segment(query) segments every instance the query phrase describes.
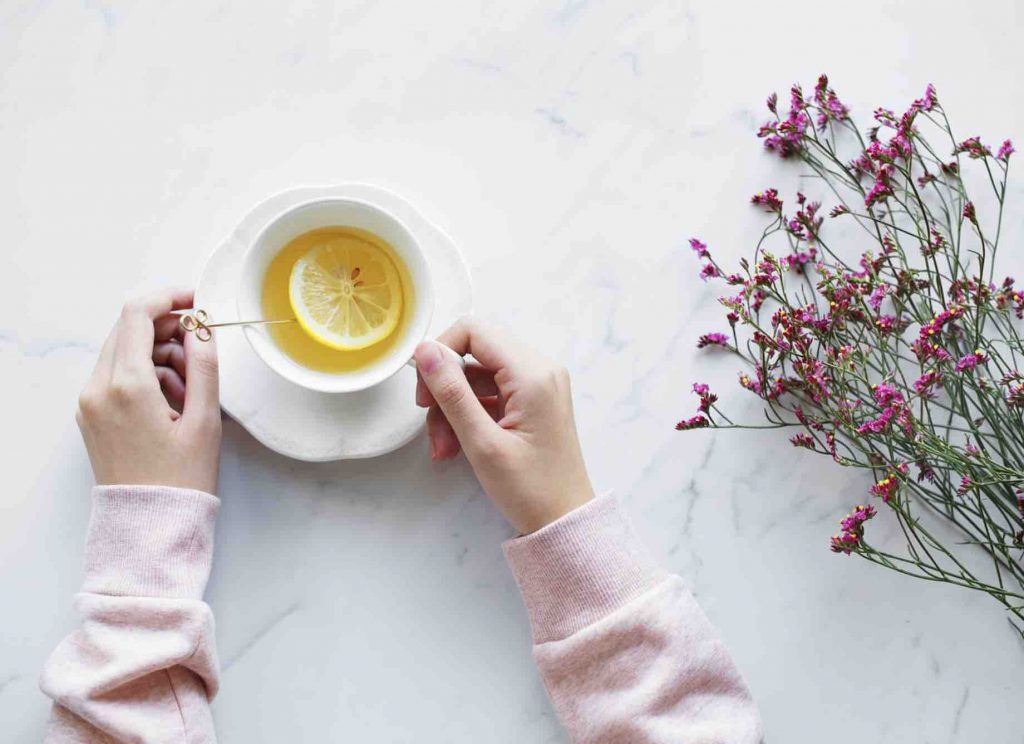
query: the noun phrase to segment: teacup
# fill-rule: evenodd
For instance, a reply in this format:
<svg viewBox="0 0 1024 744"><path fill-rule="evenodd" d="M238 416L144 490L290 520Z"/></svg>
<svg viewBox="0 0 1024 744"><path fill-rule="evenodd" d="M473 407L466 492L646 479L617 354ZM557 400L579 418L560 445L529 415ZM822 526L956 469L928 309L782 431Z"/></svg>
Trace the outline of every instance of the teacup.
<svg viewBox="0 0 1024 744"><path fill-rule="evenodd" d="M296 385L321 392L342 393L364 390L387 380L409 362L417 345L425 339L434 309L434 290L429 264L415 237L398 218L386 210L367 201L348 198L322 198L308 201L290 208L273 219L258 235L243 257L237 296L239 320L262 317L262 287L264 278L273 258L292 240L313 230L335 227L355 228L372 233L390 245L404 263L413 284L412 300L403 310L409 315L396 332L402 335L390 344L387 352L368 366L345 372L324 372L306 367L290 357L276 345L266 326L246 326L243 331L256 354L275 372Z"/></svg>

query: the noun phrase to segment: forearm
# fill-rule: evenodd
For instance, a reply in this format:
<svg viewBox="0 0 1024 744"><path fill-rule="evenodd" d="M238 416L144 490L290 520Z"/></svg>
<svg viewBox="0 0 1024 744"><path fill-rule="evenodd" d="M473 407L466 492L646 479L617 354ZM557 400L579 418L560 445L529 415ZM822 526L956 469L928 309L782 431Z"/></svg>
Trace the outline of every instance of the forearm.
<svg viewBox="0 0 1024 744"><path fill-rule="evenodd" d="M202 601L212 559L214 523L219 503L216 497L199 491L148 486L96 487L86 549L84 584L74 603L83 618L81 627L60 643L45 665L40 682L41 689L54 701L46 742L107 742L136 741L198 744L216 741L208 705L219 685L211 608Z"/></svg>
<svg viewBox="0 0 1024 744"><path fill-rule="evenodd" d="M535 660L556 711L574 741L590 743L628 742L635 744L688 741L754 744L762 739L760 716L747 688L718 635L679 578L659 570L644 553L614 498L599 497L537 533L505 543L506 555L522 591L533 627Z"/></svg>

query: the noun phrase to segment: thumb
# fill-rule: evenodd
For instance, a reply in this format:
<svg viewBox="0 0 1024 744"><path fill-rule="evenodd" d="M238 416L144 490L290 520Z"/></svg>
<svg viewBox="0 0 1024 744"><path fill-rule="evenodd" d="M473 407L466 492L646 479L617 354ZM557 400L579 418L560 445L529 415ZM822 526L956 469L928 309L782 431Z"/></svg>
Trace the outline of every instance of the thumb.
<svg viewBox="0 0 1024 744"><path fill-rule="evenodd" d="M454 352L436 342L430 341L419 344L414 356L418 373L451 426L464 449L470 450L485 437L492 436L497 427L490 415L484 408L474 393Z"/></svg>
<svg viewBox="0 0 1024 744"><path fill-rule="evenodd" d="M207 341L200 341L194 333L186 333L184 340L186 383L185 400L183 415L184 419L200 421L214 419L219 420L219 383L218 360L215 341L212 337Z"/></svg>

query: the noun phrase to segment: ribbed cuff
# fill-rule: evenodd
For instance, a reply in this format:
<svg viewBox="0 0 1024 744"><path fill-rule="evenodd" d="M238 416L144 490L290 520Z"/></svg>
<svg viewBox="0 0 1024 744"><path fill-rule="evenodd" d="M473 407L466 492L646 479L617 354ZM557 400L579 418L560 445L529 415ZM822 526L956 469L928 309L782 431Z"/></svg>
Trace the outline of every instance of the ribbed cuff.
<svg viewBox="0 0 1024 744"><path fill-rule="evenodd" d="M530 618L535 644L563 639L601 619L651 588L665 575L648 556L634 533L617 499L608 494L594 499L537 532L504 543L503 548L524 600Z"/></svg>
<svg viewBox="0 0 1024 744"><path fill-rule="evenodd" d="M86 546L84 592L110 595L189 598L201 599L208 580L212 558L214 526L220 502L217 497L197 490L157 486L112 485L95 487L92 492L93 504Z"/></svg>

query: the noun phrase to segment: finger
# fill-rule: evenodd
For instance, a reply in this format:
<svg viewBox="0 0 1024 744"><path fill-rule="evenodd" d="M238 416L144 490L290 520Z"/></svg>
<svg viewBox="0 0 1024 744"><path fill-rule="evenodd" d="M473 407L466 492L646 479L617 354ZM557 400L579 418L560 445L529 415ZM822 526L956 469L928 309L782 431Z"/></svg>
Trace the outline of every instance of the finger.
<svg viewBox="0 0 1024 744"><path fill-rule="evenodd" d="M427 429L432 460L439 461L448 460L457 456L461 448L458 438L443 413L437 405L432 405L428 411L427 416ZM481 404L495 422L499 421L503 414L503 406L501 400L495 396L480 399Z"/></svg>
<svg viewBox="0 0 1024 744"><path fill-rule="evenodd" d="M176 338L181 338L181 329L180 327L181 315L174 314L170 314L160 317L154 321L154 336L156 342L167 341Z"/></svg>
<svg viewBox="0 0 1024 744"><path fill-rule="evenodd" d="M484 408L495 422L500 422L504 415L504 402L500 396L492 396L485 398L481 398L480 401Z"/></svg>
<svg viewBox="0 0 1024 744"><path fill-rule="evenodd" d="M471 362L466 364L464 371L466 378L477 397L486 397L498 394L498 389L494 377L494 372L480 365ZM433 397L419 374L417 377L416 404L421 407L428 407L435 404Z"/></svg>
<svg viewBox="0 0 1024 744"><path fill-rule="evenodd" d="M153 347L152 360L155 365L172 368L183 380L187 379L186 370L185 353L183 344L173 341L159 342Z"/></svg>
<svg viewBox="0 0 1024 744"><path fill-rule="evenodd" d="M461 355L471 354L485 367L495 371L504 368L515 368L518 361L529 354L528 350L505 333L470 317L461 319L439 336L436 340Z"/></svg>
<svg viewBox="0 0 1024 744"><path fill-rule="evenodd" d="M114 353L116 346L119 327L116 322L102 345L93 373L93 380L100 384L106 384L110 379L112 373Z"/></svg>
<svg viewBox="0 0 1024 744"><path fill-rule="evenodd" d="M160 383L161 389L168 403L175 412L181 413L184 406L186 391L185 381L176 370L165 366L157 366L155 369L157 378Z"/></svg>
<svg viewBox="0 0 1024 744"><path fill-rule="evenodd" d="M464 448L471 451L476 444L500 432L473 392L463 370L450 353L445 352L437 342L425 342L416 347L415 358L418 371L428 389L447 419Z"/></svg>
<svg viewBox="0 0 1024 744"><path fill-rule="evenodd" d="M449 460L457 456L461 448L459 441L453 429L438 406L434 405L429 408L427 415L427 430L430 447L431 459L435 461Z"/></svg>
<svg viewBox="0 0 1024 744"><path fill-rule="evenodd" d="M120 328L116 349L115 364L141 371L149 363L155 338L155 321L173 310L190 307L193 300L193 290L181 289L166 289L128 302L124 306L119 324Z"/></svg>
<svg viewBox="0 0 1024 744"><path fill-rule="evenodd" d="M199 424L220 419L219 396L219 377L217 352L215 340L211 337L208 341L201 341L193 334L187 334L184 343L186 394L183 415L186 420L192 419Z"/></svg>

